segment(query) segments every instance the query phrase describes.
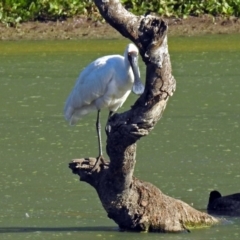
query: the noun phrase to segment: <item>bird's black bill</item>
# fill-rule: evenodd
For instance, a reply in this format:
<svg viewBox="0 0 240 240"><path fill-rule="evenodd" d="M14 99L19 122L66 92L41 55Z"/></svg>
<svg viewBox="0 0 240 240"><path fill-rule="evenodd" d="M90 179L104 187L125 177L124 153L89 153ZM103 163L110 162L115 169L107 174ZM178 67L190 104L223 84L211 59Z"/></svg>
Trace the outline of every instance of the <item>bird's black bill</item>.
<svg viewBox="0 0 240 240"><path fill-rule="evenodd" d="M132 90L135 94L140 95L144 92L144 86L141 81L140 78L139 68L138 65L138 56L136 52L130 52L128 56L129 61L133 71L134 77L134 81L133 85Z"/></svg>

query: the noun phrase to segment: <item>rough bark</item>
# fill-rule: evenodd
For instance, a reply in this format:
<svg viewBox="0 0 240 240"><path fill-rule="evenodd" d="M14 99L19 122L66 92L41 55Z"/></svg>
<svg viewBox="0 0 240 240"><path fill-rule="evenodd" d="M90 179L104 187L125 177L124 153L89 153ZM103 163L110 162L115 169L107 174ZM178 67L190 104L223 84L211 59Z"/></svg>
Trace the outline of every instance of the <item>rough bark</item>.
<svg viewBox="0 0 240 240"><path fill-rule="evenodd" d="M93 169L96 159L94 158L86 158L74 160L69 164L74 173L80 175L80 180L88 183L93 186L96 190L104 208L108 214L108 217L112 219L118 224L121 229L143 231L175 232L184 231L192 227L209 226L218 222L217 219L205 213L200 212L194 209L184 202L177 200L165 195L156 187L149 183L141 181L133 176L134 169L136 162L136 142L142 137L147 135L154 127L161 117L169 98L174 92L176 87L176 83L172 73L170 58L168 51L167 38L167 25L165 21L158 17L149 15L147 16L136 16L130 13L116 0L94 0L97 6L105 19L124 36L133 41L138 47L143 60L147 66L146 77L146 83L145 90L129 111L121 114L116 114L111 117L108 123L107 142L107 153L110 157L110 161L102 162L98 167Z"/></svg>

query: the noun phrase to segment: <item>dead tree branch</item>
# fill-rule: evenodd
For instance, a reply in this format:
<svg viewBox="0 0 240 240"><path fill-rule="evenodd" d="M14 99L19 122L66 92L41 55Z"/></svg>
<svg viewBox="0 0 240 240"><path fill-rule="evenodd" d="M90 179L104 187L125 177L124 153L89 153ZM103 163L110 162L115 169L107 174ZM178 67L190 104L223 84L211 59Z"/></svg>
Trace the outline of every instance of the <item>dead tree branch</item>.
<svg viewBox="0 0 240 240"><path fill-rule="evenodd" d="M176 232L183 231L195 226L208 226L218 222L218 220L208 214L197 211L185 203L165 195L157 188L151 184L140 180L133 176L134 169L136 162L136 142L142 137L147 135L154 127L161 117L168 101L175 91L176 83L172 73L171 65L167 42L167 23L159 17L149 15L147 16L136 16L126 10L118 0L94 0L100 12L107 22L120 32L124 36L130 39L138 46L141 56L147 67L146 76L146 83L145 90L129 111L121 114L115 114L108 123L107 142L107 153L110 157L110 161L100 165L95 171L91 171L96 159L92 158L75 160L69 165L73 172L79 175L81 181L85 181L90 184L96 189L103 206L108 214L108 217L112 219L123 229L142 231Z"/></svg>

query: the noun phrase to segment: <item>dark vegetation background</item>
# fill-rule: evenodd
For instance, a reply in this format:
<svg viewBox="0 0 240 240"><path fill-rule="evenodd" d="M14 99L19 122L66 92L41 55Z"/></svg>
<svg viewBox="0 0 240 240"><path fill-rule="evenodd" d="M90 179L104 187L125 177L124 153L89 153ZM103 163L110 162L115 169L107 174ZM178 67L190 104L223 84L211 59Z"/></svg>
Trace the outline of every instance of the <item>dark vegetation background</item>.
<svg viewBox="0 0 240 240"><path fill-rule="evenodd" d="M2 0L0 3L0 22L10 26L15 26L19 23L29 21L49 21L64 20L76 16L83 15L95 20L101 20L102 19L93 1L89 0ZM232 16L239 17L240 15L240 0L218 0L220 1L212 0L153 0L149 1L143 0L122 0L123 5L132 12L138 15L153 12L165 17L173 17L186 18L189 16L199 16L204 14L208 14L217 17L217 16L228 17Z"/></svg>
<svg viewBox="0 0 240 240"><path fill-rule="evenodd" d="M123 37L114 29L106 23L100 15L95 5L92 0L0 0L0 40L14 40L27 39L31 40L54 39L69 39L112 38L110 39ZM168 35L182 35L186 36L208 34L217 34L240 33L240 0L222 0L218 1L214 0L153 0L149 1L145 0L121 0L127 9L135 14L140 15L151 13L159 15L168 21L169 28Z"/></svg>

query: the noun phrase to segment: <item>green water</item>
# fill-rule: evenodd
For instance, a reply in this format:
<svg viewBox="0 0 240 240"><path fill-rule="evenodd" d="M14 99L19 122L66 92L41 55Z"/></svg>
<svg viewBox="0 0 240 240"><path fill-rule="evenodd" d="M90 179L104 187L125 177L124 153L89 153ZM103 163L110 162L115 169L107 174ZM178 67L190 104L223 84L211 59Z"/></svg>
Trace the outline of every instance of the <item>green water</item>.
<svg viewBox="0 0 240 240"><path fill-rule="evenodd" d="M71 159L88 156L96 156L98 151L95 129L95 113L90 114L75 127L70 127L65 121L62 114L64 102L81 70L90 62L99 56L115 53L123 53L127 40L87 40L83 41L40 41L0 42L0 150L0 194L1 198L0 219L0 239L133 239L239 239L240 231L240 219L231 217L231 223L202 230L195 230L190 234L153 234L119 233L115 223L108 219L94 190L88 185L79 181L68 168L68 164ZM138 144L135 175L158 186L163 192L173 197L181 199L196 208L205 211L210 190L217 189L224 194L239 192L240 172L240 135L239 131L240 115L240 35L216 35L218 36L188 37L173 37L168 40L174 75L177 81L177 90L169 102L162 119L148 137L142 139ZM132 94L120 111L128 109L137 98ZM108 111L102 113L102 123L106 121ZM140 63L142 78L145 74L144 64ZM92 142L93 137L96 142Z"/></svg>

